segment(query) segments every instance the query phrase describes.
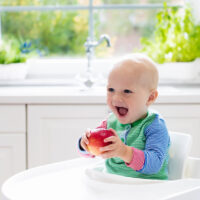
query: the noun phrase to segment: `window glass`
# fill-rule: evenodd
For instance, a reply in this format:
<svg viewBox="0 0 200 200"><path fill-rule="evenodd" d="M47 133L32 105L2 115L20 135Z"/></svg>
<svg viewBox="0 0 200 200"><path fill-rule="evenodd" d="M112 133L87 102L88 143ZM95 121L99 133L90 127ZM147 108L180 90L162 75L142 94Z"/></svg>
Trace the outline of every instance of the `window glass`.
<svg viewBox="0 0 200 200"><path fill-rule="evenodd" d="M99 35L105 33L109 35L111 40L111 47L109 48L106 47L105 43L96 48L96 53L97 57L109 57L122 55L127 53L131 53L135 50L141 48L140 41L140 37L147 37L151 35L154 29L155 23L156 18L155 17L157 9L142 9L138 10L105 10L97 11L98 15L99 23L96 34L96 38L98 39Z"/></svg>
<svg viewBox="0 0 200 200"><path fill-rule="evenodd" d="M84 44L88 36L88 17L89 13L88 10L69 10L43 11L6 12L1 13L1 26L2 38L11 38L20 42L23 52L32 52L40 56L55 56L82 57L86 56ZM95 56L104 58L111 57L133 52L135 49L139 49L141 47L140 42L140 37L150 37L154 29L156 18L156 13L159 9L154 8L150 9L141 8L139 9L100 9L94 10L93 16L95 40L98 40L101 34L109 34L112 46L109 48L106 47L105 42L95 48ZM23 5L80 5L89 6L89 0L14 0L0 0L1 5L8 5L12 6ZM158 3L163 3L163 1L157 0L96 0L92 2L95 6L107 4L116 4L116 6L122 4L135 4ZM176 3L180 5L185 1L183 0L168 0L167 3Z"/></svg>
<svg viewBox="0 0 200 200"><path fill-rule="evenodd" d="M35 53L40 56L61 56L66 55L73 56L80 56L85 54L84 43L88 35L88 11L50 11L44 12L36 11L28 12L7 12L2 14L1 19L2 38L8 38L20 41L22 50L25 52L30 52Z"/></svg>

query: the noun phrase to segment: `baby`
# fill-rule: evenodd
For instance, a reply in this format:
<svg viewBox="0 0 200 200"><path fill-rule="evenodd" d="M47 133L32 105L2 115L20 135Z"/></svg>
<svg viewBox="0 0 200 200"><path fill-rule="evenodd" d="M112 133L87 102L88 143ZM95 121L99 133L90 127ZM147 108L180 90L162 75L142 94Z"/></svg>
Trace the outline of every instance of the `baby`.
<svg viewBox="0 0 200 200"><path fill-rule="evenodd" d="M141 54L133 54L122 59L115 64L108 77L107 92L107 103L112 112L102 123L98 128L112 129L115 135L107 138L103 141L108 142L113 142L109 145L101 148L101 157L106 159L105 164L107 172L120 175L131 177L151 179L168 179L168 151L170 140L166 126L164 121L158 113L149 110L149 106L155 101L158 95L157 89L158 81L158 72L153 61ZM79 151L83 154L92 157L87 148L88 141L88 137L90 137L90 132L88 129L85 134L79 139Z"/></svg>

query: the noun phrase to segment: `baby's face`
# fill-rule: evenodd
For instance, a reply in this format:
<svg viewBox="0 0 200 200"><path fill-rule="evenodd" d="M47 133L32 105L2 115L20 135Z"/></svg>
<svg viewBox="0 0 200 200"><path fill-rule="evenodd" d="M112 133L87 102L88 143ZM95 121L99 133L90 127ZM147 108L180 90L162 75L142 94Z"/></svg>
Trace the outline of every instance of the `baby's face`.
<svg viewBox="0 0 200 200"><path fill-rule="evenodd" d="M138 74L132 73L128 70L114 69L110 74L108 79L107 92L107 103L109 107L116 116L120 122L120 123L125 124L132 123L137 120L146 116L148 106L147 103L149 98L150 92L148 89L138 83L138 77L137 79Z"/></svg>

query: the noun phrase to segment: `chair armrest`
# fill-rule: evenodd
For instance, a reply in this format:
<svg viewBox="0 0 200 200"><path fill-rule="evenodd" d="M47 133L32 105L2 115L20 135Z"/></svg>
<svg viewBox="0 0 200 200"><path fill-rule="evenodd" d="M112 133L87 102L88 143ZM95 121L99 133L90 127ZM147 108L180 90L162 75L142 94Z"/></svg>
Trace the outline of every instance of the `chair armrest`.
<svg viewBox="0 0 200 200"><path fill-rule="evenodd" d="M186 163L185 171L184 176L186 178L199 178L200 180L200 157L188 157Z"/></svg>

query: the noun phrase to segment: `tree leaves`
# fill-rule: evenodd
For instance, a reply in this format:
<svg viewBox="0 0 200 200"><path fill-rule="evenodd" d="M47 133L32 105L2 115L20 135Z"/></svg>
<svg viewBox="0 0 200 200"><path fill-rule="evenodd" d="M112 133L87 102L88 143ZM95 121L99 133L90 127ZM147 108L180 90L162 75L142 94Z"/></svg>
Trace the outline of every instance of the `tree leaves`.
<svg viewBox="0 0 200 200"><path fill-rule="evenodd" d="M149 39L147 38L142 38L141 43L143 47L141 51L146 53L155 61L159 63L170 62L187 62L195 60L198 57L200 57L200 25L196 25L193 18L190 7L186 7L181 9L175 8L168 8L165 2L163 10L157 13L156 17L157 21L154 32L153 37Z"/></svg>

